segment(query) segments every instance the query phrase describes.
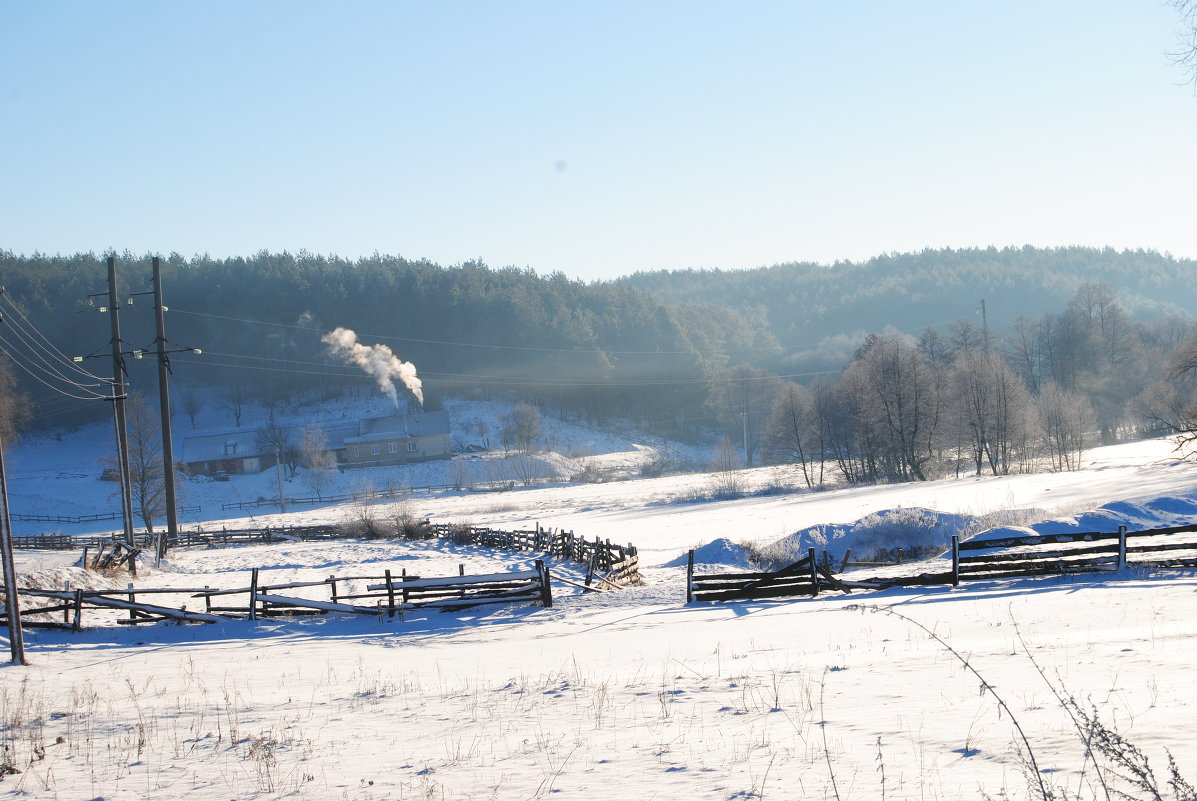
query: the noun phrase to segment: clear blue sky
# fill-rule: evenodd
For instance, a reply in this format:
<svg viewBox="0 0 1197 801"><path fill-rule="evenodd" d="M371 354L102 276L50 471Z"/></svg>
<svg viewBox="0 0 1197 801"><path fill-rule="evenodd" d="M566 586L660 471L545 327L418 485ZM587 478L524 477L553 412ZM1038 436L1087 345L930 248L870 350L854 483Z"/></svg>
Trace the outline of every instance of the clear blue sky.
<svg viewBox="0 0 1197 801"><path fill-rule="evenodd" d="M0 0L0 248L26 254L119 251L224 255L299 249L351 257L376 251L450 264L471 258L594 280L655 268L750 267L794 260L826 262L936 246L1077 245L1150 248L1197 258L1197 96L1164 54L1175 46L1176 12L1159 0L959 2L525 2L21 2Z"/></svg>

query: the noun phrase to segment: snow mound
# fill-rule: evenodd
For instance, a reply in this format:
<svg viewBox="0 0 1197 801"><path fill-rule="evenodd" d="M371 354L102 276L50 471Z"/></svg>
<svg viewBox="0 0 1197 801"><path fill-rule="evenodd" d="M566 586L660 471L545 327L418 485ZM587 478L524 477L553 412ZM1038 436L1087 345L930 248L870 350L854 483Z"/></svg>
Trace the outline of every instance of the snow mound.
<svg viewBox="0 0 1197 801"><path fill-rule="evenodd" d="M1026 526L1004 526L986 530L970 539L975 542L1017 537L1083 533L1116 533L1121 525L1132 531L1184 526L1197 523L1197 502L1190 498L1167 496L1140 502L1122 500L1109 503L1095 509L1071 516L1046 520Z"/></svg>
<svg viewBox="0 0 1197 801"><path fill-rule="evenodd" d="M694 550L695 565L730 567L745 569L751 568L748 551L745 546L735 543L725 538L718 538ZM683 554L664 564L663 567L677 567L686 566L688 562L688 554Z"/></svg>
<svg viewBox="0 0 1197 801"><path fill-rule="evenodd" d="M768 546L763 553L768 567L777 568L805 557L812 546L821 554L825 549L832 560L840 560L849 549L854 559L866 561L895 559L900 548L905 557L914 558L935 555L950 546L952 536L962 534L974 520L968 515L946 513L918 507L881 510L849 524L818 525L802 529Z"/></svg>

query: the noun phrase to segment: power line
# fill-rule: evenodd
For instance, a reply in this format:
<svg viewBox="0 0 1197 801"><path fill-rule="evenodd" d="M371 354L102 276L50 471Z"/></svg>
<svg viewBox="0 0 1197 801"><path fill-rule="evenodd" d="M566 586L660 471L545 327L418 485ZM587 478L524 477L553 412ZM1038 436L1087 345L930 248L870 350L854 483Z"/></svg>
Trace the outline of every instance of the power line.
<svg viewBox="0 0 1197 801"><path fill-rule="evenodd" d="M599 348L577 349L530 346L503 345L488 343L476 343L383 335L366 332L358 332L359 338L366 338L389 341L440 345L454 347L532 352L559 353L578 355L590 353L608 355L693 356L698 352L691 350L607 350ZM328 330L322 327L282 323L220 315L182 309L172 306L171 311L200 317L307 331L322 332ZM763 347L733 349L723 352L728 353L763 352L777 351L777 347Z"/></svg>
<svg viewBox="0 0 1197 801"><path fill-rule="evenodd" d="M0 299L5 300L12 311L30 330L31 334L41 341L40 347L56 356L58 360L70 369L94 381L96 386L103 384L106 380L95 375L85 369L75 362L53 344L22 311L5 291L0 287Z"/></svg>
<svg viewBox="0 0 1197 801"><path fill-rule="evenodd" d="M424 371L419 374L423 378L447 381L508 384L548 384L604 387L669 386L702 385L721 381L739 384L760 381L806 378L840 373L840 369L763 376L671 379L613 379L598 377L579 377L573 378L557 376L502 375ZM352 366L299 361L252 355L214 352L205 350L203 355L293 365L308 365L323 368L318 370L236 363L198 358L189 360L189 364L200 364L210 366L278 373L290 373L306 375L321 375L348 378L356 377L369 378L368 374L362 372Z"/></svg>

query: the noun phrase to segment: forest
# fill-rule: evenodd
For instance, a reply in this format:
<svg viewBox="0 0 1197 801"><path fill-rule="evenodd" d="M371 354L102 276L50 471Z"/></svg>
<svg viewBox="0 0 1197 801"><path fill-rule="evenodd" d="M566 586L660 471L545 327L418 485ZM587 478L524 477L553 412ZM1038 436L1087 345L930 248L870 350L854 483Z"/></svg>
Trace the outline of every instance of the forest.
<svg viewBox="0 0 1197 801"><path fill-rule="evenodd" d="M812 486L832 476L852 482L922 479L952 471L1004 473L1042 467L1071 469L1086 446L1187 426L1194 369L1184 361L1194 333L1195 263L1151 251L1027 249L944 250L882 256L862 263L786 264L746 271L692 270L635 274L615 281L589 282L472 262L447 267L380 254L354 260L308 253L261 253L245 258L170 255L162 259L168 343L180 351L170 360L176 388L218 387L230 409L251 398L285 406L347 390L368 391L373 379L331 355L320 339L337 326L354 330L362 343L384 345L418 369L430 409L447 395L511 398L596 422L622 418L662 435L693 441L726 439L725 451L743 464L793 462ZM94 373L111 375L105 257L117 257L123 348L131 354L155 342L148 254L19 255L1 250L0 346L8 357L18 404L32 426L55 427L108 414L106 404L63 396L10 323L23 320L66 356L83 356ZM153 393L153 359L127 358L129 383Z"/></svg>

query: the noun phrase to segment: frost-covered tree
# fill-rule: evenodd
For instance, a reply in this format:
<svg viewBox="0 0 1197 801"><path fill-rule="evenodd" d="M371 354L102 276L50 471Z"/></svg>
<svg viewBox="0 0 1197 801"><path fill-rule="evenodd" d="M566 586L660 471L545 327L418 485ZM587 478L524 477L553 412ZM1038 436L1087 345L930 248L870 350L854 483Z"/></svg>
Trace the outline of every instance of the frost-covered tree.
<svg viewBox="0 0 1197 801"><path fill-rule="evenodd" d="M1145 416L1165 431L1179 435L1179 445L1190 453L1197 451L1197 333L1193 333L1176 347L1166 365L1166 377L1152 384L1139 399L1139 404Z"/></svg>
<svg viewBox="0 0 1197 801"><path fill-rule="evenodd" d="M1063 388L1051 381L1044 388L1037 400L1038 415L1042 433L1044 450L1050 458L1052 469L1056 471L1070 471L1079 469L1088 438L1095 425L1096 418L1091 405L1083 395Z"/></svg>
<svg viewBox="0 0 1197 801"><path fill-rule="evenodd" d="M1006 474L1030 457L1027 446L1035 426L1033 402L1025 385L1002 355L992 351L964 353L958 357L952 374L954 395L953 413L967 437L977 476L987 466L993 475Z"/></svg>
<svg viewBox="0 0 1197 801"><path fill-rule="evenodd" d="M319 499L334 477L335 458L332 452L328 449L327 436L323 429L313 426L303 430L299 457L300 463L304 469L304 478L309 486Z"/></svg>
<svg viewBox="0 0 1197 801"><path fill-rule="evenodd" d="M798 466L808 488L822 483L823 477L820 436L821 428L818 424L810 391L802 386L788 381L783 386L774 404L770 421L769 436L772 450L776 458Z"/></svg>
<svg viewBox="0 0 1197 801"><path fill-rule="evenodd" d="M871 428L878 457L889 475L898 480L927 480L929 466L936 452L937 436L940 430L943 399L942 377L936 367L925 359L911 340L903 335L867 339L856 360L845 369L844 378L855 395L859 414L858 424Z"/></svg>

